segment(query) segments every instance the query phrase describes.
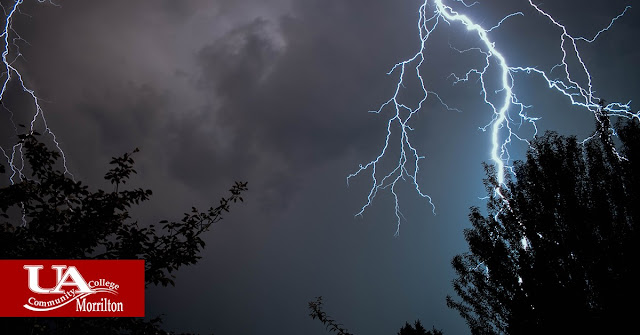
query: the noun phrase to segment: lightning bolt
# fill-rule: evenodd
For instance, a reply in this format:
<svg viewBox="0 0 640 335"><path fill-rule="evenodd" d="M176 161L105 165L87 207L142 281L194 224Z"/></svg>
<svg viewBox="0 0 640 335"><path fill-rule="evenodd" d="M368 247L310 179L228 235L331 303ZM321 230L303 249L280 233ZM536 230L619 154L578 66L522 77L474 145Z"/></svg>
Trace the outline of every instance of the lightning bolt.
<svg viewBox="0 0 640 335"><path fill-rule="evenodd" d="M14 119L15 115L7 106L8 94L7 92L12 84L17 84L18 88L32 100L33 115L30 118L31 120L28 127L31 134L35 133L39 120L43 125L45 134L49 135L56 148L61 155L63 168L65 173L73 178L67 167L66 157L55 135L49 127L43 110L40 104L40 99L34 90L28 87L19 69L14 65L23 55L20 50L19 43L27 43L18 33L13 27L13 23L16 19L17 15L23 13L19 10L24 1L22 0L15 0L11 6L7 7L0 4L5 15L5 20L0 38L3 41L2 46L2 65L3 69L0 75L2 82L2 86L0 92L0 103L3 109L8 113L10 122L14 129L16 134L20 133ZM9 178L10 183L14 184L16 179L23 180L27 177L22 173L25 166L23 154L23 145L19 143L6 150L0 145L0 150L4 156L12 172ZM56 6L58 5L50 1L42 0L36 0L41 3L48 2Z"/></svg>
<svg viewBox="0 0 640 335"><path fill-rule="evenodd" d="M632 113L630 103L613 102L606 105L594 93L592 76L580 53L579 43L592 43L610 28L632 7L628 6L605 27L597 32L592 38L571 35L567 28L530 0L528 4L551 23L558 30L559 46L562 56L556 65L546 71L533 66L512 66L491 37L491 33L502 25L507 19L525 15L521 12L509 14L490 28L485 28L470 17L453 8L454 4L466 12L479 2L468 4L461 0L424 0L418 12L419 49L413 56L394 65L387 75L399 71L399 78L392 96L376 110L370 112L379 114L386 110L392 111L388 120L384 144L378 155L366 164L361 164L355 172L348 175L347 180L368 172L371 179L371 186L366 202L356 216L361 216L381 191L389 189L393 197L397 226L395 234L398 235L402 217L396 185L401 181L407 181L414 187L419 196L428 200L435 215L435 206L431 197L422 191L417 180L420 160L426 158L420 155L411 141L412 119L423 107L424 102L432 96L448 110L456 110L445 103L434 91L427 89L421 71L426 61L426 55L430 37L439 26L461 25L477 37L477 46L466 50L453 49L460 53L477 53L482 60L483 66L479 68L472 68L462 75L450 74L454 85L467 82L474 77L478 80L484 104L492 111L491 121L480 129L490 134L490 160L496 168L498 183L504 187L505 173L511 173L509 147L513 140L529 143L526 138L520 137L513 129L527 122L534 128L534 137L538 130L536 122L539 118L528 116L525 110L531 107L520 102L514 92L514 74L534 75L543 78L550 89L564 95L572 105L579 106L593 113L595 118L601 123L601 115L640 119L640 112ZM412 105L400 98L400 93L414 69L421 93ZM382 162L395 150L399 152L391 169L384 169ZM498 89L493 91L488 90L489 72L499 73L499 79L490 85L497 85ZM578 71L570 72L569 62L579 64ZM399 139L392 143L392 137L398 135ZM500 196L500 188L496 188L496 193ZM581 81L573 78L587 78Z"/></svg>

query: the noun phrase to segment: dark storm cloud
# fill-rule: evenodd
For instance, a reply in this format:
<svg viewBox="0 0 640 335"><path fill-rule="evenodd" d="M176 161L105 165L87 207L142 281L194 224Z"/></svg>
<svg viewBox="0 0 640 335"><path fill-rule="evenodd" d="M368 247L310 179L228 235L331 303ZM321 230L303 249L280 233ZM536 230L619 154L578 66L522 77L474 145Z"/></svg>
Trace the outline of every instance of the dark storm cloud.
<svg viewBox="0 0 640 335"><path fill-rule="evenodd" d="M299 176L311 167L339 157L355 147L371 141L375 141L375 137L362 130L373 126L372 118L362 120L369 105L365 98L375 86L362 85L372 75L365 70L379 56L368 54L376 48L371 29L352 27L346 35L342 30L352 22L351 15L335 8L329 2L326 7L314 7L313 15L310 10L301 18L287 15L275 23L259 18L238 27L199 51L197 55L202 70L198 89L211 96L216 106L203 114L202 118L189 121L195 123L188 129L198 129L197 124L219 124L226 136L221 140L225 149L210 140L211 135L205 131L188 134L185 138L201 144L196 147L184 145L180 155L184 157L198 157L195 151L202 151L202 145L210 145L209 152L216 154L215 170L221 171L255 169L247 172L249 176L257 175L261 178L276 178L267 183L280 185L282 189L277 193L286 193ZM202 179L211 171L204 167L186 173L180 166L192 166L176 164L174 168L176 177L184 176L191 185L202 185ZM350 40L364 39L352 44Z"/></svg>
<svg viewBox="0 0 640 335"><path fill-rule="evenodd" d="M79 171L95 170L97 162L137 145L143 148L143 159L165 164L171 169L181 169L175 176L193 187L206 189L230 179L226 172L232 166L237 167L233 178L265 173L251 171L252 167L260 168L255 156L261 149L235 146L231 151L230 146L234 139L233 126L222 124L218 115L224 91L204 89L201 83L208 80L199 61L202 48L217 42L224 42L226 36L241 36L246 22L275 20L287 6L274 6L265 11L253 13L243 8L260 8L260 2L249 1L223 2L187 2L177 10L174 2L72 2L68 1L61 7L31 5L23 10L42 19L26 22L24 18L16 25L25 30L23 37L47 53L30 54L28 60L35 64L27 65L34 75L37 92L52 103L45 105L47 112L55 115L58 131L70 135L61 137L69 150L78 150L74 157L82 157L74 167ZM260 49L236 50L246 56ZM156 173L165 169L163 165L155 164ZM243 63L231 68L238 70L250 63ZM77 147L72 142L94 144Z"/></svg>
<svg viewBox="0 0 640 335"><path fill-rule="evenodd" d="M366 200L368 180L360 177L347 189L344 177L379 152L385 133L385 115L366 114L390 97L396 75L384 76L394 63L415 53L419 43L416 21L419 1L321 0L82 1L64 1L61 8L35 2L28 3L17 27L30 45L24 45L25 59L21 64L43 101L51 127L58 133L75 173L90 184L100 181L108 158L139 146L137 183L155 190L153 202L141 210L141 223L159 216L171 218L192 205L205 206L216 200L234 179L250 181L246 207L239 207L208 236L203 262L180 273L176 290L156 290L150 295L149 316L166 312L169 326L176 330L226 334L307 333L325 334L323 327L307 317L306 302L323 293L327 299L330 313L359 334L393 333L405 322L419 318L452 334L466 331L461 319L444 306L444 296L451 291L451 255L464 250L462 236L467 208L482 195L480 162L488 158L488 137L477 129L491 119L478 104L479 88L472 83L450 89L449 67L462 74L470 55L457 55L449 49L448 42L473 47L473 35L453 36L464 29L442 25L432 41L440 46L429 51L430 70L427 82L464 113L447 112L431 99L416 120L416 142L425 154L421 184L437 203L438 217L431 216L429 205L407 186L400 192L406 217L399 239L392 238L395 226L391 198L383 196L361 220L352 218ZM496 32L511 57L538 56L544 44L530 43L523 39L543 29L527 29L518 17ZM637 30L637 15L621 21L621 35L602 47L619 51L623 61L633 63L639 48L622 42ZM637 88L637 66L625 72L607 60L615 55L595 53L591 61L602 70L601 78L632 81L626 89ZM490 1L474 6L490 25L517 7L510 1ZM545 101L535 113L541 113L552 104L532 83L527 86ZM556 97L552 103L567 104Z"/></svg>
<svg viewBox="0 0 640 335"><path fill-rule="evenodd" d="M49 51L32 66L39 92L45 97L56 97L47 109L63 118L58 126L65 142L92 142L96 144L77 149L80 157L111 156L140 145L149 161L163 162L171 178L201 191L220 186L223 180L245 178L279 193L286 192L305 169L354 149L378 138L363 130L375 125L365 113L371 107L372 93L382 91L381 86L362 84L381 76L380 72L368 70L378 61L381 70L388 70L392 47L377 46L376 34L383 34L390 21L363 25L353 18L365 13L381 19L394 4L380 4L303 1L294 2L276 1L265 4L259 1L203 1L187 2L177 10L175 2L115 2L67 2L60 8L49 6L31 6L25 11L39 15L39 19L24 25L26 38L34 45ZM82 158L77 170L94 170L99 160Z"/></svg>
<svg viewBox="0 0 640 335"><path fill-rule="evenodd" d="M353 131L368 126L357 119L370 107L361 97L371 91L360 80L373 74L363 69L372 63L366 50L348 50L351 46L345 38L361 38L351 31L345 36L340 25L358 26L337 7L340 3L314 4L313 12L300 2L295 5L306 10L291 12L285 1L272 3L268 6L256 1L186 2L178 11L173 2L148 3L100 2L96 4L68 2L61 8L31 6L27 12L41 13L42 20L35 20L24 35L35 45L49 51L33 65L39 92L45 97L55 97L50 114L63 109L60 132L73 134L64 138L68 142L91 138L109 145L94 145L107 156L130 149L129 142L143 146L144 155L162 156L172 176L195 188L205 189L219 185L219 181L245 176L261 182L286 186L300 170L348 151L356 137L362 141L363 132ZM369 30L361 29L362 37L372 39ZM91 156L85 150L80 156Z"/></svg>

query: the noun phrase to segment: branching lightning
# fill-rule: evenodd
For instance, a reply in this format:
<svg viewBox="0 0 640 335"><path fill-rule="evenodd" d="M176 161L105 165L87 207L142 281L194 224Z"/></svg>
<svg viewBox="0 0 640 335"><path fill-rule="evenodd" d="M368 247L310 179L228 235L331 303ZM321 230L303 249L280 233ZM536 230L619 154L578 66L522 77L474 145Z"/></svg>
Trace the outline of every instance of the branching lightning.
<svg viewBox="0 0 640 335"><path fill-rule="evenodd" d="M591 44L612 28L629 10L628 6L592 37L575 36L569 33L567 28L531 0L526 0L533 11L548 21L558 32L559 46L562 56L556 65L547 70L528 65L518 65L513 59L506 59L501 45L497 45L492 35L507 20L513 20L525 15L521 12L511 13L488 28L475 21L471 13L478 2L468 4L461 0L426 0L419 6L417 23L419 42L418 50L413 56L394 65L388 73L399 75L394 91L389 99L371 113L381 114L388 109L393 110L387 122L384 144L376 157L348 176L347 181L361 174L369 174L371 186L365 203L356 215L363 215L380 191L389 190L393 198L398 234L402 217L397 188L401 180L410 183L415 189L418 195L428 201L434 213L436 208L432 198L423 191L418 181L421 160L425 159L412 142L413 120L415 115L422 110L427 98L434 98L447 110L459 111L448 104L433 90L427 87L421 71L427 60L427 53L433 32L453 25L465 28L476 37L476 46L463 50L450 46L456 52L477 54L483 66L470 69L461 75L451 74L454 84L461 84L477 78L485 107L492 111L490 122L480 129L490 134L490 160L496 168L498 183L504 184L505 174L510 172L510 161L509 148L512 141L528 141L515 132L516 126L528 122L537 133L536 117L529 116L526 111L530 106L521 103L514 92L515 74L534 75L545 80L549 89L565 96L572 105L579 106L591 112L599 121L601 115L640 119L640 112L632 112L629 102L614 102L603 105L601 99L595 95L592 76L580 53L580 43ZM25 0L14 0L10 6L1 6L6 18L0 36L2 40L2 63L0 99L2 113L6 113L16 133L19 131L14 118L14 112L10 110L6 100L11 84L18 88L32 100L32 114L28 128L30 132L35 132L39 124L44 125L44 133L50 136L61 155L65 173L71 175L67 169L66 158L55 135L48 126L38 95L26 82L16 63L23 57L19 46L26 43L13 27L13 23L22 13L20 9ZM22 146L18 144L9 148L0 148L12 172L9 178L11 183L25 178ZM413 102L405 102L399 95L415 71L420 93ZM488 72L499 73L498 81L489 83ZM391 168L384 167L381 160L390 158L395 162ZM570 70L570 63L579 65L576 70ZM489 90L495 85L499 86L497 90ZM41 3L51 0L36 0Z"/></svg>
<svg viewBox="0 0 640 335"><path fill-rule="evenodd" d="M19 43L27 43L13 27L13 23L17 16L22 13L20 7L24 1L22 0L15 0L11 6L6 8L0 4L5 15L5 20L0 38L2 41L2 65L3 69L0 75L2 82L2 87L0 91L0 103L5 111L9 114L9 119L17 135L18 133L18 127L15 122L14 118L14 114L6 105L7 92L10 84L15 82L19 87L33 102L33 113L28 128L30 133L35 133L39 120L44 126L44 133L49 135L61 155L65 173L73 177L67 168L66 157L55 135L49 127L42 108L40 104L41 99L36 94L34 90L29 88L18 68L14 65L16 61L23 57L20 48ZM24 166L23 149L22 144L17 144L6 150L0 146L0 150L4 156L12 172L9 179L12 184L17 180L22 180L26 177L23 173ZM46 0L36 0L41 3L46 2ZM55 3L48 1L54 5Z"/></svg>
<svg viewBox="0 0 640 335"><path fill-rule="evenodd" d="M528 142L526 138L520 137L514 130L515 126L526 122L532 125L535 137L537 132L536 117L527 116L526 109L530 107L520 102L514 92L514 74L536 75L544 79L549 88L567 97L570 103L592 112L599 122L601 115L640 119L640 112L631 112L630 103L613 102L606 105L594 93L592 76L580 53L579 43L592 43L611 28L632 7L628 6L605 27L600 30L591 38L570 35L566 27L530 0L528 4L558 30L559 46L562 56L556 65L546 71L530 66L513 66L516 62L506 59L500 48L491 37L491 33L499 28L508 19L513 19L517 16L524 16L523 12L509 14L490 28L483 27L469 16L458 11L453 6L461 7L467 13L478 3L467 4L462 0L425 0L419 9L418 27L420 43L419 49L412 57L394 65L388 75L399 71L399 78L392 96L376 110L371 112L380 114L384 109L393 111L387 122L387 133L381 150L375 158L347 177L347 181L367 171L371 179L371 186L366 202L356 215L362 215L380 191L389 189L394 199L395 215L397 219L396 236L399 232L402 215L396 190L399 180L408 181L416 190L418 194L429 202L435 214L435 206L430 196L423 192L417 180L420 160L424 159L411 142L411 120L422 108L427 98L434 96L447 110L456 110L448 105L434 92L426 87L420 70L426 61L426 55L430 37L440 25L460 25L477 36L477 46L466 50L451 49L461 53L478 53L484 64L481 68L472 68L462 75L451 74L454 84L466 82L475 77L479 82L484 104L492 111L491 121L480 129L490 134L490 160L496 168L498 184L504 185L505 173L511 173L509 147L513 140ZM400 100L400 92L408 78L406 71L412 67L415 69L421 92L413 106ZM382 166L382 160L393 154L391 146L399 152L395 165L387 171ZM499 87L491 93L487 85L490 70L499 74L499 81L490 83ZM569 62L579 64L578 71L570 72ZM398 135L400 139L391 144L391 138ZM582 81L573 78L587 78ZM500 188L495 190L499 196Z"/></svg>

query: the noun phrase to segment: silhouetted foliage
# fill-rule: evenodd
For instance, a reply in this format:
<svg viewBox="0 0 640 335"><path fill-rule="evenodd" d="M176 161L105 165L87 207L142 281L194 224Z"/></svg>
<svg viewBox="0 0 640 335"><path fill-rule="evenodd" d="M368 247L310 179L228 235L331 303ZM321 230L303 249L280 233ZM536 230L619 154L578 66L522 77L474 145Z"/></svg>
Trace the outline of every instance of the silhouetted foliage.
<svg viewBox="0 0 640 335"><path fill-rule="evenodd" d="M310 315L312 319L317 319L323 323L329 331L333 331L340 335L353 335L344 328L324 312L322 308L323 303L321 295L315 299L317 300L308 303L309 308L311 311Z"/></svg>
<svg viewBox="0 0 640 335"><path fill-rule="evenodd" d="M486 216L477 208L472 208L469 217L473 227L464 231L471 251L454 257L452 264L459 277L452 282L461 302L447 296L447 305L458 311L467 322L473 334L507 333L512 334L552 334L626 333L625 328L635 329L635 307L628 307L639 299L639 290L633 274L638 263L638 234L640 178L640 127L637 120L620 123L616 126L619 137L619 149L615 148L609 129L608 118L600 116L597 135L581 145L574 137L567 138L551 132L534 140L524 162L514 163L515 177L508 180L506 188L498 186L493 167L485 166L487 177L485 184L489 196Z"/></svg>
<svg viewBox="0 0 640 335"><path fill-rule="evenodd" d="M195 264L201 258L200 253L205 245L202 235L212 224L221 220L223 212L228 212L231 204L243 200L241 193L247 190L247 182L236 182L230 190L231 195L221 199L219 205L202 212L193 207L180 221L160 221L160 225L139 225L137 221L132 221L128 210L148 199L153 192L143 189L121 189L135 171L132 156L137 150L112 159L112 167L104 177L115 186L111 192L101 190L93 191L55 167L60 153L48 149L45 145L37 140L36 134L19 135L27 165L19 182L0 188L0 257L4 259L145 259L145 285L174 285L175 273L181 266ZM106 334L133 333L147 334L166 333L160 330L161 318L156 318L148 321L138 318L3 318L0 322L0 333L23 334Z"/></svg>
<svg viewBox="0 0 640 335"><path fill-rule="evenodd" d="M311 311L310 315L313 319L317 319L323 323L329 331L334 332L340 335L354 335L350 333L332 318L325 313L322 307L323 303L321 296L316 298L316 300L308 303L309 308ZM428 331L424 328L419 320L417 320L412 327L408 322L399 330L398 335L443 335L442 331L438 330L433 327L433 329Z"/></svg>
<svg viewBox="0 0 640 335"><path fill-rule="evenodd" d="M442 331L435 329L435 327L432 327L432 330L427 331L422 325L420 321L416 319L414 325L410 325L407 321L397 334L399 335L443 335Z"/></svg>

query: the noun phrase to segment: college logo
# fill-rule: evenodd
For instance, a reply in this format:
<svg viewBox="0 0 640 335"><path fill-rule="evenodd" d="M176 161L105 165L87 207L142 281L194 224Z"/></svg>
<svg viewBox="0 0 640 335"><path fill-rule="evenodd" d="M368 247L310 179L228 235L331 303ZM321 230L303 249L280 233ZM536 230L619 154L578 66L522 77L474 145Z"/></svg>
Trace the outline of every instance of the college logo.
<svg viewBox="0 0 640 335"><path fill-rule="evenodd" d="M140 317L144 316L144 260L0 260L0 286L4 288L6 293L0 293L0 316L77 316Z"/></svg>

